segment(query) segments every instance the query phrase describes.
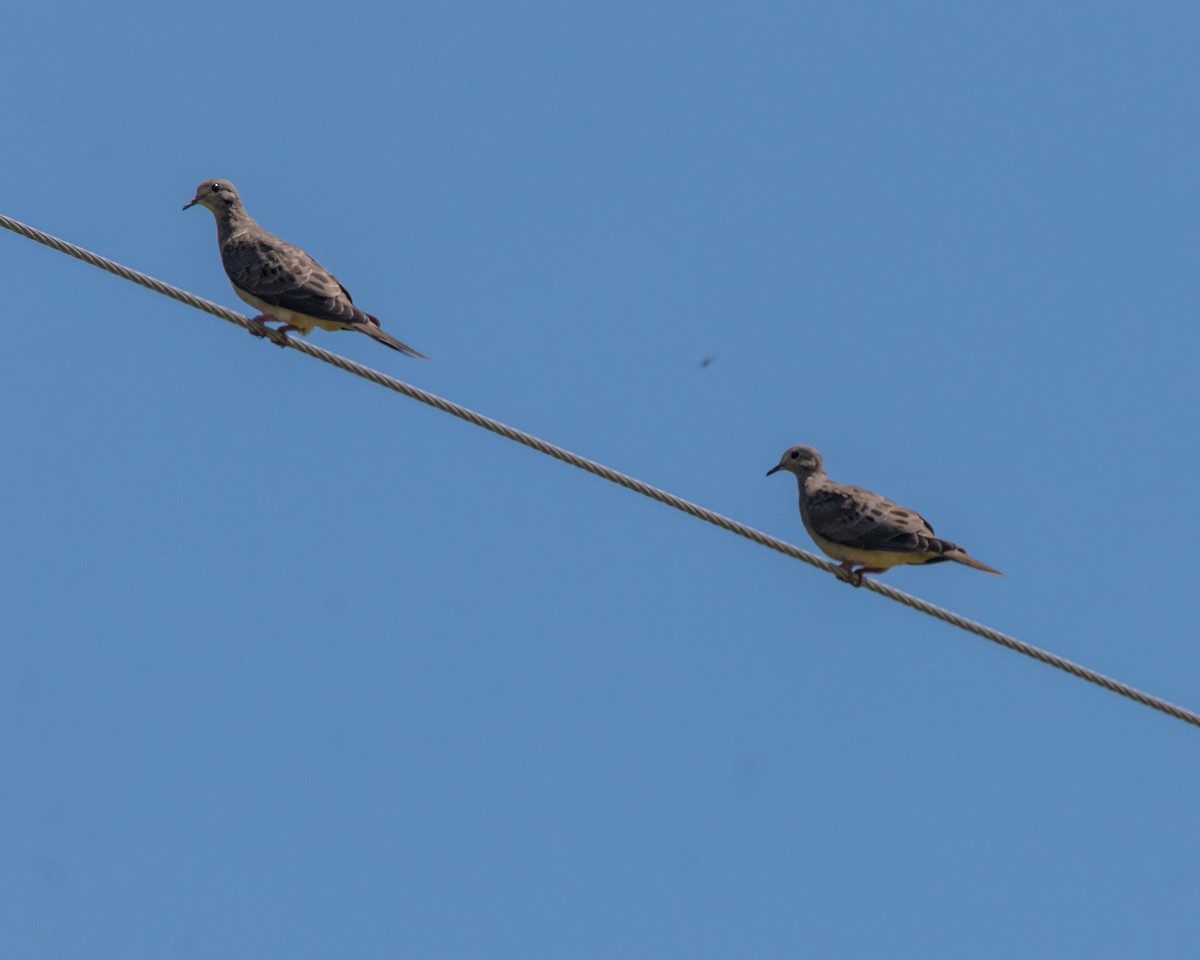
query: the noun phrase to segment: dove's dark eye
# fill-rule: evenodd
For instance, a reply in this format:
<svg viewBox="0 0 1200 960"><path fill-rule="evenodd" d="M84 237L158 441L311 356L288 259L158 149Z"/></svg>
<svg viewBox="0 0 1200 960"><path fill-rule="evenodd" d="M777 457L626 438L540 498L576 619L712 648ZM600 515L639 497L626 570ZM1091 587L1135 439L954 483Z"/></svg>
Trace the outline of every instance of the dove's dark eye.
<svg viewBox="0 0 1200 960"><path fill-rule="evenodd" d="M799 457L799 453L797 451L793 451L790 455L791 459L796 459Z"/></svg>
<svg viewBox="0 0 1200 960"><path fill-rule="evenodd" d="M211 191L215 193L215 192L219 192L221 186L217 183L213 183L211 186Z"/></svg>

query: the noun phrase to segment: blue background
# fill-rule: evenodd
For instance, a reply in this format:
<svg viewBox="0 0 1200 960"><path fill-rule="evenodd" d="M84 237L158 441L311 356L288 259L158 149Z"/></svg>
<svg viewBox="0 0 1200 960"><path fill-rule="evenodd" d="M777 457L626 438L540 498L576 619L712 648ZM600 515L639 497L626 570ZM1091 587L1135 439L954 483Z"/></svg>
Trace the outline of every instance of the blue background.
<svg viewBox="0 0 1200 960"><path fill-rule="evenodd" d="M7 955L31 958L1188 956L1200 949L1200 732L436 412L5 232L0 238L5 324L0 363L0 768L0 921ZM791 478L762 476L791 443L814 443L834 479L868 486L914 508L1006 578L948 565L892 571L886 581L1174 701L1200 709L1194 553L1199 536L1197 411L1197 7L1194 3L470 2L318 5L298 4L64 4L4 12L2 212L242 311L220 269L209 213L179 210L202 178L229 177L262 225L313 252L391 332L433 358L409 361L358 334L314 332L312 340L806 547Z"/></svg>

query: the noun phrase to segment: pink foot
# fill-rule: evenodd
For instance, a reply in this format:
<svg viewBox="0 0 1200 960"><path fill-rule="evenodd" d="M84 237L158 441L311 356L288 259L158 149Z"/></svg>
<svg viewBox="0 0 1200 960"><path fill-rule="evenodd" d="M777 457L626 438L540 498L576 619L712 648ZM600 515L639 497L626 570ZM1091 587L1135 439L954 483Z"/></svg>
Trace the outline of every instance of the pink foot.
<svg viewBox="0 0 1200 960"><path fill-rule="evenodd" d="M850 561L845 561L835 571L837 577L855 587L860 587L862 582L862 576L861 571L856 571Z"/></svg>
<svg viewBox="0 0 1200 960"><path fill-rule="evenodd" d="M260 338L264 337L269 338L272 342L281 347L287 347L287 331L299 329L288 324L278 328L273 328L266 325L268 321L274 321L278 318L263 313L250 319L248 329L251 335Z"/></svg>
<svg viewBox="0 0 1200 960"><path fill-rule="evenodd" d="M836 571L838 577L849 583L856 588L862 586L864 574L879 574L887 572L885 568L877 568L861 567L854 569L852 564L848 561L842 563Z"/></svg>
<svg viewBox="0 0 1200 960"><path fill-rule="evenodd" d="M253 336L261 338L266 336L270 328L266 326L265 322L272 319L269 315L261 314L255 317L249 319L249 323L248 332Z"/></svg>

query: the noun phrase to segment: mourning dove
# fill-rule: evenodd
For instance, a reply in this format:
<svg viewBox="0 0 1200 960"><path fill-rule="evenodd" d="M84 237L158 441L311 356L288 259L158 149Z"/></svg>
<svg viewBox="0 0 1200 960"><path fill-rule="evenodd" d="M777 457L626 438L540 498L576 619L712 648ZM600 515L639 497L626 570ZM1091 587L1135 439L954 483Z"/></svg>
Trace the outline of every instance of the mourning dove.
<svg viewBox="0 0 1200 960"><path fill-rule="evenodd" d="M969 556L963 548L949 541L936 538L932 526L920 515L866 489L834 483L825 473L819 452L809 446L794 446L785 451L778 465L768 471L767 476L782 470L795 474L799 488L799 506L803 524L818 547L831 558L841 563L841 576L855 586L861 586L864 573L882 573L896 565L936 563L951 560L993 574L1000 572Z"/></svg>
<svg viewBox="0 0 1200 960"><path fill-rule="evenodd" d="M276 329L283 334L295 329L305 337L314 326L327 330L357 330L394 349L411 356L424 356L383 331L377 318L358 309L353 303L349 293L336 278L304 251L267 232L246 212L234 187L229 181L216 179L201 182L195 196L183 209L199 204L209 209L215 216L222 263L237 296L263 313L253 320L258 329L250 331L262 336L264 321L279 320L284 325Z"/></svg>

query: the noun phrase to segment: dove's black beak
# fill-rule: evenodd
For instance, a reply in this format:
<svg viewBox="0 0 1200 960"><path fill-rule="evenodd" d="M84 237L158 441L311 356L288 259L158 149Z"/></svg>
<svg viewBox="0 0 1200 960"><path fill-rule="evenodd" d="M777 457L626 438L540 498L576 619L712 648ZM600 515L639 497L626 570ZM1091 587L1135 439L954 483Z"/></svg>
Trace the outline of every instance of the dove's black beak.
<svg viewBox="0 0 1200 960"><path fill-rule="evenodd" d="M782 469L782 464L778 464L767 472L765 476L769 476L777 472Z"/></svg>
<svg viewBox="0 0 1200 960"><path fill-rule="evenodd" d="M181 210L185 210L198 203L200 198L194 198L183 206Z"/></svg>

